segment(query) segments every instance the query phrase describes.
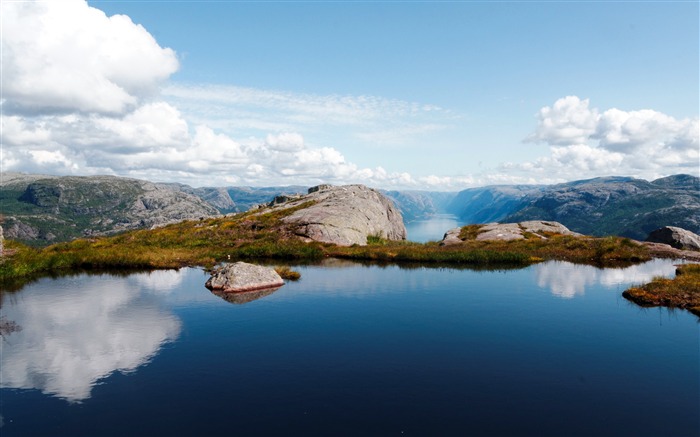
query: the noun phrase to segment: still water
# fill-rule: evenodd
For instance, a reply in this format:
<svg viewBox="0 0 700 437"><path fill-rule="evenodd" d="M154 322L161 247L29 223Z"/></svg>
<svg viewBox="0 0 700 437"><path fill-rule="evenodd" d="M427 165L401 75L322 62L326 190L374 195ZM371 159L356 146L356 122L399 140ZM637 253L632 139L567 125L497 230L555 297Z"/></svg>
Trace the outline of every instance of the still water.
<svg viewBox="0 0 700 437"><path fill-rule="evenodd" d="M25 435L500 435L693 436L700 432L700 348L697 317L683 311L639 308L620 297L627 285L674 274L673 262L659 260L623 269L601 269L551 261L519 270L491 271L363 265L329 259L324 265L296 267L303 276L272 293L248 296L229 303L203 287L207 277L199 268L134 274L126 276L92 275L41 279L18 292L2 294L1 316L22 328L2 338L0 381L0 436Z"/></svg>
<svg viewBox="0 0 700 437"><path fill-rule="evenodd" d="M464 224L458 220L457 216L450 214L437 214L426 220L418 220L406 224L407 234L407 240L422 243L430 241L438 241L442 239L447 230L461 226Z"/></svg>

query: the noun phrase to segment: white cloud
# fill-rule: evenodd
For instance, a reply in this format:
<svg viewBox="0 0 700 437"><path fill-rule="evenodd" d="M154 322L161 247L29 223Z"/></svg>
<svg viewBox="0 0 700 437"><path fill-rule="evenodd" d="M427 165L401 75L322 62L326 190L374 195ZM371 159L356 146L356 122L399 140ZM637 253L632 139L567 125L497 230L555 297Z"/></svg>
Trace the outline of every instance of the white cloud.
<svg viewBox="0 0 700 437"><path fill-rule="evenodd" d="M102 11L88 6L85 1L67 0L58 2L3 2L0 7L3 17L2 42L3 64L2 86L5 109L26 112L75 112L121 113L137 104L141 97L154 91L157 85L178 69L178 62L174 52L160 47L155 40L142 26L134 24L129 17L122 15L107 17Z"/></svg>
<svg viewBox="0 0 700 437"><path fill-rule="evenodd" d="M553 106L540 109L538 116L539 120L537 130L527 140L532 141L540 141L555 145L566 145L574 143L584 143L595 131L599 116L596 109L589 109L589 99L582 100L575 96L567 96L556 101Z"/></svg>
<svg viewBox="0 0 700 437"><path fill-rule="evenodd" d="M650 179L671 174L684 173L698 174L700 161L700 126L697 119L678 119L651 109L625 111L614 108L603 111L589 107L589 100L582 100L575 96L569 96L556 101L552 107L542 108L538 114L538 128L526 140L550 144L550 154L532 161L518 164L508 163L502 168L515 172L528 172L533 174L546 175L549 181L563 181L603 175L628 175Z"/></svg>
<svg viewBox="0 0 700 437"><path fill-rule="evenodd" d="M3 2L3 97L1 170L57 174L114 174L160 181L174 181L198 185L269 185L335 183L363 183L382 188L439 189L459 190L473 185L559 182L580 178L614 174L651 178L676 173L698 173L698 120L680 120L652 110L626 111L615 109L602 111L576 96L565 97L539 111L537 128L527 140L550 145L549 154L527 162L507 163L477 175L421 175L400 171L387 171L384 167L400 161L403 154L439 153L440 134L454 127L461 117L441 107L373 96L319 95L217 85L188 85L163 83L179 66L174 51L161 47L145 29L125 16L108 16L83 1L69 0L58 2ZM371 156L380 148L391 149L380 156L392 161L360 166L346 157ZM447 160L458 151L444 152ZM164 84L161 94L155 93Z"/></svg>

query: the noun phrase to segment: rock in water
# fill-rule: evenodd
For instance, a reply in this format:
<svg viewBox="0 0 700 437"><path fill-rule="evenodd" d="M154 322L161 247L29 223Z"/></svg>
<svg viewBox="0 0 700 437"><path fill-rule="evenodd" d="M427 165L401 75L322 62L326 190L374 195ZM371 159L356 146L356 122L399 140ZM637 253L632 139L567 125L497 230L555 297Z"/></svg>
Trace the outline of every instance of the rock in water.
<svg viewBox="0 0 700 437"><path fill-rule="evenodd" d="M647 238L646 241L650 242L667 244L677 249L692 250L700 250L700 236L692 232L682 228L670 226L666 226L652 231Z"/></svg>
<svg viewBox="0 0 700 437"><path fill-rule="evenodd" d="M286 208L310 201L316 202L313 205L295 212L282 220L291 227L293 232L304 239L346 246L367 244L367 237L374 236L389 240L406 240L406 231L401 214L391 201L379 192L362 185L333 186L323 185L309 189L309 194L296 201L285 204Z"/></svg>
<svg viewBox="0 0 700 437"><path fill-rule="evenodd" d="M274 269L243 262L237 262L232 264L227 264L222 267L215 270L205 285L208 289L226 292L242 292L274 288L284 285L284 281Z"/></svg>

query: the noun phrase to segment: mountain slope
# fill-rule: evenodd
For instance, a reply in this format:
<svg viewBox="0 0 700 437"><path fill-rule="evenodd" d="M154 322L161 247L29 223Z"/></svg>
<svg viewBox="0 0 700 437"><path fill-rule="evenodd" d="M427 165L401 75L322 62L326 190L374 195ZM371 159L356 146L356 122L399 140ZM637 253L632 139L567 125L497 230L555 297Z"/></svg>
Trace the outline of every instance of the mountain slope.
<svg viewBox="0 0 700 437"><path fill-rule="evenodd" d="M447 211L459 217L462 222L475 224L495 222L501 221L514 212L524 208L532 198L542 192L545 186L525 185L490 186L467 189L458 193L447 206Z"/></svg>
<svg viewBox="0 0 700 437"><path fill-rule="evenodd" d="M405 222L410 222L429 218L436 214L445 212L448 204L454 197L457 193L451 192L408 191L388 191L380 190L385 196L392 200L401 213Z"/></svg>
<svg viewBox="0 0 700 437"><path fill-rule="evenodd" d="M557 185L549 187L539 197L534 199L525 207L510 215L506 220L518 221L534 219L559 221L574 231L591 235L618 235L642 240L653 230L663 226L677 226L697 233L700 228L700 200L699 179L684 175L679 175L651 182L629 178L600 178Z"/></svg>
<svg viewBox="0 0 700 437"><path fill-rule="evenodd" d="M450 205L449 210L468 223L485 223L493 221L516 222L531 220L559 221L573 231L589 235L617 235L644 240L650 231L663 226L677 226L697 233L700 229L700 179L689 175L675 175L650 182L627 177L608 177L577 181L549 186L511 186L475 188L460 192Z"/></svg>
<svg viewBox="0 0 700 437"><path fill-rule="evenodd" d="M60 241L66 241L77 237L108 234L125 230L157 226L176 221L215 216L219 211L197 196L146 181L112 176L68 177L16 174L9 173L4 175L0 191L0 210L4 216L5 237L39 245Z"/></svg>

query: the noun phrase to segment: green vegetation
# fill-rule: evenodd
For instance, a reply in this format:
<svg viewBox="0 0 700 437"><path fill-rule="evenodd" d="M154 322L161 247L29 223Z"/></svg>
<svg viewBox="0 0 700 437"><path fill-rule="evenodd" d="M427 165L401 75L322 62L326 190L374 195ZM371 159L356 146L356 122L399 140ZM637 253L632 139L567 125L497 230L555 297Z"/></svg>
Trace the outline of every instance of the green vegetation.
<svg viewBox="0 0 700 437"><path fill-rule="evenodd" d="M309 206L308 202L293 208L260 214L250 212L229 217L183 222L152 230L131 231L116 236L77 240L53 245L42 249L29 247L9 240L5 247L10 251L0 262L0 284L6 287L17 281L26 280L38 275L65 272L77 269L126 269L177 268L187 266L213 267L216 263L231 260L254 259L308 261L330 257L387 262L409 262L483 266L524 266L545 260L553 259L599 265L615 265L649 260L650 256L647 248L628 239L615 237L596 238L553 235L546 240L538 237L512 241L477 241L472 238L453 246L442 246L434 242L424 244L402 241L388 241L378 236L371 236L367 246L338 247L334 245L302 241L280 220L295 211ZM467 237L479 231L474 227L465 227L462 232Z"/></svg>
<svg viewBox="0 0 700 437"><path fill-rule="evenodd" d="M291 269L290 267L286 266L278 266L273 269L279 274L281 278L294 281L298 280L302 277L300 273Z"/></svg>
<svg viewBox="0 0 700 437"><path fill-rule="evenodd" d="M669 279L660 277L653 279L650 283L636 287L630 288L623 293L624 297L642 306L665 306L673 308L678 308L687 309L700 317L700 264L685 264L677 267L675 279Z"/></svg>

